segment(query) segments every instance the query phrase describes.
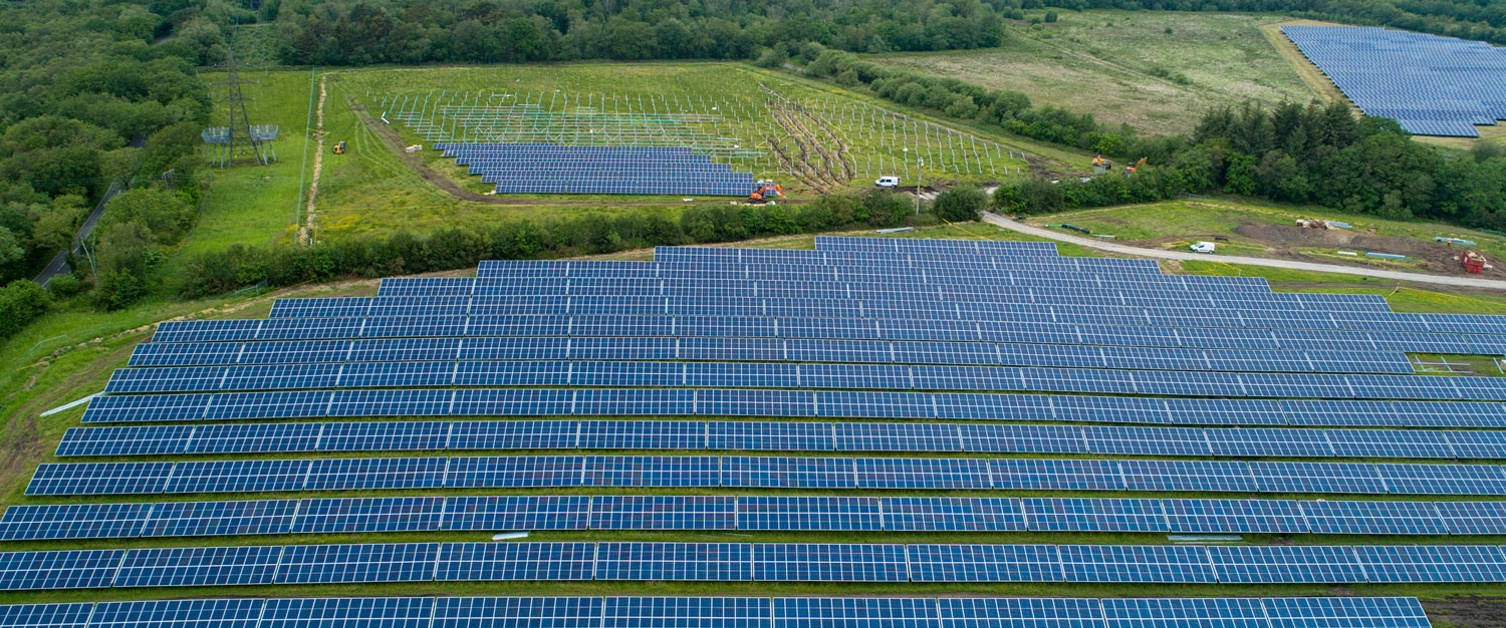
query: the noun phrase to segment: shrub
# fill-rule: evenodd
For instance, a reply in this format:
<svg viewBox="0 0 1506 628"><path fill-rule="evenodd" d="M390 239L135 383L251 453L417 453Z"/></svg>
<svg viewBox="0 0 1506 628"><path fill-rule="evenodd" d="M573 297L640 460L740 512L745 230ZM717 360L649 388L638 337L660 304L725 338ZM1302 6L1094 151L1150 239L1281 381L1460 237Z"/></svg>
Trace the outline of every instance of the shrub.
<svg viewBox="0 0 1506 628"><path fill-rule="evenodd" d="M953 222L978 220L980 214L987 206L987 199L982 190L971 186L963 186L949 189L940 193L933 204L933 210L939 218Z"/></svg>

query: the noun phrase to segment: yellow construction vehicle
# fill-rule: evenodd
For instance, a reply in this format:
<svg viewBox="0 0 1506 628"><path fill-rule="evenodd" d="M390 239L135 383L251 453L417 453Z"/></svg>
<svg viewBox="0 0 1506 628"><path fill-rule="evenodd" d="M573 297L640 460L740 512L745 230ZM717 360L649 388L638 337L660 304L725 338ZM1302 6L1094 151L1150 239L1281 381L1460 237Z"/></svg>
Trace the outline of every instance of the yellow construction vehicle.
<svg viewBox="0 0 1506 628"><path fill-rule="evenodd" d="M335 146L333 150L334 154L341 155L346 153L346 141L339 141Z"/></svg>

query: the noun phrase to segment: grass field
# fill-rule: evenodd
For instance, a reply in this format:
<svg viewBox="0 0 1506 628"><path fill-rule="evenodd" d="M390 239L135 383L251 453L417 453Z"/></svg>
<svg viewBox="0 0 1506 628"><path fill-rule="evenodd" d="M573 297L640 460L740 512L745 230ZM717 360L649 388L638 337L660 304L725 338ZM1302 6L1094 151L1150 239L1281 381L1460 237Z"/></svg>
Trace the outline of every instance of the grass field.
<svg viewBox="0 0 1506 628"><path fill-rule="evenodd" d="M414 141L544 142L577 145L688 146L762 177L783 180L791 187L840 187L855 178L864 183L883 174L896 173L911 179L916 173L915 159L925 160L924 173L932 177L997 180L1026 165L1010 147L911 116L898 116L881 107L835 90L822 90L780 74L736 64L588 64L367 72L349 75L345 88L361 94L373 112L381 112Z"/></svg>
<svg viewBox="0 0 1506 628"><path fill-rule="evenodd" d="M997 182L1027 168L1022 151L1049 161L1063 159L1064 152L970 127L943 125L910 111L891 111L877 101L830 85L732 63L626 64L601 63L545 66L307 71L244 71L252 121L280 125L281 133L273 147L280 160L269 166L242 165L214 171L202 217L184 247L187 251L212 250L230 243L260 244L293 239L306 211L302 200L312 179L316 107L320 80L327 91L322 120L325 145L317 199L316 239L478 224L518 218L540 219L588 213L663 212L674 214L687 205L680 197L548 196L489 197L490 187L431 150L407 157L397 147L446 139L591 143L591 127L614 123L617 132L607 144L649 143L668 137L695 140L725 161L782 183L794 201L811 199L817 190L865 188L881 174L898 174L910 182L920 175L927 184L962 181ZM513 111L519 102L573 123L563 129L506 128L461 119ZM803 150L793 135L802 135L810 167L798 167ZM669 125L666 131L643 128L644 120ZM347 141L348 154L332 155L332 147ZM724 204L728 199L696 199L697 203ZM815 168L831 175L811 180ZM386 113L391 127L379 122Z"/></svg>
<svg viewBox="0 0 1506 628"><path fill-rule="evenodd" d="M1141 12L1098 10L1078 12L1059 10L1060 20L1039 30L1012 26L1002 48L976 51L881 55L876 61L937 75L953 77L989 87L1025 92L1036 105L1050 104L1093 114L1100 122L1112 125L1127 123L1144 135L1187 133L1205 111L1214 107L1251 101L1272 104L1286 100L1305 103L1317 96L1264 36L1260 25L1280 19L1274 16L1215 13Z"/></svg>

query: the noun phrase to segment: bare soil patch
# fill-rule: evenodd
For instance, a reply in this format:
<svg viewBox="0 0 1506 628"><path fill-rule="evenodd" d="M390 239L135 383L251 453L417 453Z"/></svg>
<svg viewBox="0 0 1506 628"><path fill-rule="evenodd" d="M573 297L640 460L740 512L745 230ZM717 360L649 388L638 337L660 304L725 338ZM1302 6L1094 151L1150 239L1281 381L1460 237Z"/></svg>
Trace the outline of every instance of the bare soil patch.
<svg viewBox="0 0 1506 628"><path fill-rule="evenodd" d="M1420 263L1425 271L1433 274L1462 275L1466 274L1456 257L1461 254L1462 249L1443 244L1402 237L1373 235L1362 231L1338 229L1311 229L1290 225L1275 225L1245 222L1235 227L1234 233L1266 246L1283 257L1313 261L1313 257L1297 249L1305 247L1330 247L1353 250L1362 254L1366 252L1378 252L1405 255ZM1332 264L1337 260L1324 256L1321 261Z"/></svg>
<svg viewBox="0 0 1506 628"><path fill-rule="evenodd" d="M1422 601L1423 606L1430 620L1437 624L1446 623L1457 628L1499 628L1506 625L1506 598L1474 596L1452 596L1443 599Z"/></svg>

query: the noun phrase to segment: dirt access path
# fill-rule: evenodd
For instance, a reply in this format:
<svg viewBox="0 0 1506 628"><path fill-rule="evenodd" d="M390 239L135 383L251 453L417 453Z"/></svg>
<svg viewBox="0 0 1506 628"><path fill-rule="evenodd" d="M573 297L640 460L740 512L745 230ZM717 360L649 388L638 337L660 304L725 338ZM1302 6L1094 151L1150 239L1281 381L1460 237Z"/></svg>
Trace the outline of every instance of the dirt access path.
<svg viewBox="0 0 1506 628"><path fill-rule="evenodd" d="M1177 251L1168 251L1133 247L1059 233L1043 228L1026 225L992 213L983 212L983 220L996 226L1032 236L1070 243L1099 250L1134 256L1183 261L1209 261L1325 273L1355 275L1398 281L1459 287L1498 290L1506 290L1506 281L1460 277L1441 276L1306 262L1235 256L1211 255Z"/></svg>
<svg viewBox="0 0 1506 628"><path fill-rule="evenodd" d="M309 238L314 229L316 214L316 199L321 175L324 150L324 109L327 95L326 84L328 73L320 74L319 93L316 114L316 124L314 134L316 142L316 148L306 210L306 217L305 224L299 226L297 239L300 245L306 245L310 244Z"/></svg>

